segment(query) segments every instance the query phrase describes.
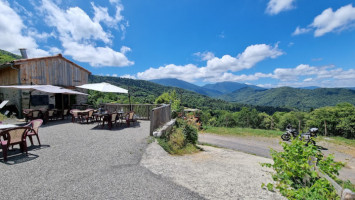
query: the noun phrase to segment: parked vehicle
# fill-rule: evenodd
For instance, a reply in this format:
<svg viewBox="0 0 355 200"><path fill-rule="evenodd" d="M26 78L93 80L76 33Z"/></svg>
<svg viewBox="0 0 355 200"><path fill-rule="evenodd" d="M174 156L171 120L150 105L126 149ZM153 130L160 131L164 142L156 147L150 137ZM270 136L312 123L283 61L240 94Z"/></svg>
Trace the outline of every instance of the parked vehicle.
<svg viewBox="0 0 355 200"><path fill-rule="evenodd" d="M308 132L304 133L301 134L299 138L301 139L299 140L303 140L307 142L307 146L309 143L313 143L311 144L316 145L316 142L312 139L316 137L317 137L318 129L319 128L310 128Z"/></svg>
<svg viewBox="0 0 355 200"><path fill-rule="evenodd" d="M291 137L295 138L299 136L299 139L307 142L307 144L311 143L315 145L316 144L313 138L317 137L318 129L319 128L310 128L308 132L299 134L297 130L292 128L291 124L286 127L286 132L281 135L282 140L284 141L288 141L292 138Z"/></svg>
<svg viewBox="0 0 355 200"><path fill-rule="evenodd" d="M281 135L281 137L284 141L288 141L292 138L290 137L296 138L299 134L297 130L292 128L293 127L289 124L288 126L287 124L286 131L286 132Z"/></svg>

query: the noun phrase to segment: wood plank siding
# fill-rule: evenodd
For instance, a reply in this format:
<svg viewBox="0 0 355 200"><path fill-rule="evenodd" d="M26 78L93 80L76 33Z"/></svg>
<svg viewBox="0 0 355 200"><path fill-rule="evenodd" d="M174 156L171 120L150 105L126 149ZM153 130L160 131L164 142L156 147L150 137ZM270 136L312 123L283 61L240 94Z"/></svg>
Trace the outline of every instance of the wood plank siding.
<svg viewBox="0 0 355 200"><path fill-rule="evenodd" d="M0 69L0 85L17 85L18 83L18 74L17 70L12 69L9 67L10 68Z"/></svg>
<svg viewBox="0 0 355 200"><path fill-rule="evenodd" d="M14 66L20 69L21 83L23 85L35 84L40 85L53 85L67 87L72 87L88 83L88 77L90 73L89 71L70 61L66 59L60 55L47 57L29 59L17 60L14 62ZM12 85L17 84L18 75L18 71L9 67L4 69L0 70L0 85Z"/></svg>

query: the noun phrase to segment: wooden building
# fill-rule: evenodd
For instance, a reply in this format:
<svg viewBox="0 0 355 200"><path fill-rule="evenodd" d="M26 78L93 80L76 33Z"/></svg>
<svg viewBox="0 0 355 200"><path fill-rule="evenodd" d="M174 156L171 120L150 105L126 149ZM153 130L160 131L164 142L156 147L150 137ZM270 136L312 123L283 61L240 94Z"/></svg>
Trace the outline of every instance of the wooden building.
<svg viewBox="0 0 355 200"><path fill-rule="evenodd" d="M59 55L45 57L18 59L6 64L0 65L0 85L29 85L33 84L38 85L53 85L65 88L72 89L76 86L88 83L88 77L91 73L91 72L58 54ZM57 107L64 105L69 108L71 104L79 104L87 102L87 96L83 95L70 95L54 94L42 93L34 91L30 96L30 91L10 89L0 89L0 100L10 100L9 105L15 105L18 111L22 110L24 108L29 108L29 102L31 102L31 108L40 108Z"/></svg>

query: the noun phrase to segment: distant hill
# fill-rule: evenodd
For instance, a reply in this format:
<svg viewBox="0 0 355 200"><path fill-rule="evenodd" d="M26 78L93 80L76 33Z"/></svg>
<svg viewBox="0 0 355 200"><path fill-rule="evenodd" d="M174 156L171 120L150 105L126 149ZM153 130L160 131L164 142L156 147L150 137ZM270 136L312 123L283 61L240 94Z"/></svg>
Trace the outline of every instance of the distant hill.
<svg viewBox="0 0 355 200"><path fill-rule="evenodd" d="M243 88L234 92L220 96L221 99L232 102L244 103L253 105L266 106L282 107L291 108L297 108L303 110L308 110L312 108L317 108L327 106L333 106L339 103L344 102L348 102L355 105L355 91L353 90L342 88L317 88L312 90L308 89L303 89L287 87L274 88L266 90L258 90L248 87L250 88Z"/></svg>
<svg viewBox="0 0 355 200"><path fill-rule="evenodd" d="M205 95L212 97L221 95L222 93L218 91L206 88L201 87L178 79L172 78L166 78L164 79L159 79L149 80L152 82L162 85L167 86L176 87L192 91L196 92L200 94Z"/></svg>
<svg viewBox="0 0 355 200"><path fill-rule="evenodd" d="M116 77L110 77L90 75L89 78L89 82L92 83L107 82L127 89L128 87L133 99L138 103L153 103L156 98L163 93L172 90L176 90L178 96L182 97L182 104L186 107L202 109L221 110L238 111L244 106L255 108L259 111L264 112L271 114L277 111L290 111L290 109L280 108L265 106L254 106L246 104L234 103L229 102L219 99L212 98L195 92L175 87L165 86L155 83L149 81L141 80L136 80L124 78ZM127 96L125 93L123 96Z"/></svg>
<svg viewBox="0 0 355 200"><path fill-rule="evenodd" d="M249 85L241 83L235 82L217 82L219 83L211 84L206 84L206 85L202 87L205 88L222 92L223 94L230 93L234 91L238 90L242 88L248 87L253 88L257 90L263 90L265 89L254 85Z"/></svg>
<svg viewBox="0 0 355 200"><path fill-rule="evenodd" d="M152 82L160 84L166 86L176 87L196 92L200 94L205 95L212 97L217 97L224 94L234 92L232 91L238 90L242 88L249 87L259 90L264 90L264 88L256 87L258 86L244 84L235 82L221 82L213 84L208 84L201 87L178 79L172 78L167 78L165 79L161 79L149 80Z"/></svg>
<svg viewBox="0 0 355 200"><path fill-rule="evenodd" d="M21 56L11 53L7 51L3 50L0 49L0 65L1 65L14 60L22 58L21 57Z"/></svg>
<svg viewBox="0 0 355 200"><path fill-rule="evenodd" d="M321 87L315 86L309 86L307 87L297 87L300 89L307 89L311 90L316 89Z"/></svg>

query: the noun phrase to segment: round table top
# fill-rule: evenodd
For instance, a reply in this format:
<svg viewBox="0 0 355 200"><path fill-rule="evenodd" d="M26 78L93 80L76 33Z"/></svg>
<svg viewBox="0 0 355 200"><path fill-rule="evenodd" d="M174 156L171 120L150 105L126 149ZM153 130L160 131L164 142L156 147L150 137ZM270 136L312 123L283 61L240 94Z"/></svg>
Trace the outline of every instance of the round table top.
<svg viewBox="0 0 355 200"><path fill-rule="evenodd" d="M11 124L0 124L0 129L4 129L18 127L17 125Z"/></svg>

